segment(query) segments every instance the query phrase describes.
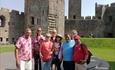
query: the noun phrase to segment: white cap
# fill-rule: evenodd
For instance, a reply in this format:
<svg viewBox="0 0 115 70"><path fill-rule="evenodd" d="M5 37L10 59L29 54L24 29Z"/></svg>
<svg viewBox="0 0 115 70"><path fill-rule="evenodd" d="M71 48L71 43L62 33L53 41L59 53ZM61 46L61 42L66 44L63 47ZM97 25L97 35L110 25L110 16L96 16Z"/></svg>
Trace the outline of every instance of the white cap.
<svg viewBox="0 0 115 70"><path fill-rule="evenodd" d="M75 30L72 30L72 31L74 34L79 33Z"/></svg>
<svg viewBox="0 0 115 70"><path fill-rule="evenodd" d="M25 32L32 32L30 28L26 28Z"/></svg>
<svg viewBox="0 0 115 70"><path fill-rule="evenodd" d="M50 33L46 33L46 36L51 37L51 34Z"/></svg>
<svg viewBox="0 0 115 70"><path fill-rule="evenodd" d="M57 30L55 29L53 29L53 32L57 32Z"/></svg>
<svg viewBox="0 0 115 70"><path fill-rule="evenodd" d="M40 30L41 32L42 29L40 27L36 30Z"/></svg>

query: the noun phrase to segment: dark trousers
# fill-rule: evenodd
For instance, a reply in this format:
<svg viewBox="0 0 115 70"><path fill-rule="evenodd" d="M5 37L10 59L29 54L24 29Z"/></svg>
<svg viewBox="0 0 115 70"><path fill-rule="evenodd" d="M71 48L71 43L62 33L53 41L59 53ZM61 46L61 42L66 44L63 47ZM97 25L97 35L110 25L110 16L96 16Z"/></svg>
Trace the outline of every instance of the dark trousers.
<svg viewBox="0 0 115 70"><path fill-rule="evenodd" d="M75 66L74 61L63 61L63 66L64 70L75 70Z"/></svg>
<svg viewBox="0 0 115 70"><path fill-rule="evenodd" d="M61 66L61 61L58 59L53 59L52 61L52 65L55 64L57 68L57 70L61 70L60 64Z"/></svg>
<svg viewBox="0 0 115 70"><path fill-rule="evenodd" d="M43 70L41 68L41 60L39 54L34 54L34 70L38 70L38 62L39 64L39 70Z"/></svg>

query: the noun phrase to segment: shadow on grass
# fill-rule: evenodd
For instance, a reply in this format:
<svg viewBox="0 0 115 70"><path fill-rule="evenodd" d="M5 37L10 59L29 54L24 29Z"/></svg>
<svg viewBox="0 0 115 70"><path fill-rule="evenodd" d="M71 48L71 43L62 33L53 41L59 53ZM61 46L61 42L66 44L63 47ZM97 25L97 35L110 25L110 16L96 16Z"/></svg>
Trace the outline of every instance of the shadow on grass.
<svg viewBox="0 0 115 70"><path fill-rule="evenodd" d="M115 61L109 61L110 66L110 70L115 70Z"/></svg>

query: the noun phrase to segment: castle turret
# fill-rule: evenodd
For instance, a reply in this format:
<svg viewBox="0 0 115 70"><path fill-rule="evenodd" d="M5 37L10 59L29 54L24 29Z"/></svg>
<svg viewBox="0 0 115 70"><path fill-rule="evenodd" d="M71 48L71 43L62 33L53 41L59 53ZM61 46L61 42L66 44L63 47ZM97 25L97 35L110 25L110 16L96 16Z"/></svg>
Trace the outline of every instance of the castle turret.
<svg viewBox="0 0 115 70"><path fill-rule="evenodd" d="M50 32L54 29L57 29L58 33L63 34L64 34L64 0L33 0L35 1L31 0L25 0L25 16L26 26L32 27L32 29L35 33L36 28L40 26L41 27L42 27L44 33L49 32Z"/></svg>
<svg viewBox="0 0 115 70"><path fill-rule="evenodd" d="M69 19L79 19L81 16L81 0L69 0Z"/></svg>

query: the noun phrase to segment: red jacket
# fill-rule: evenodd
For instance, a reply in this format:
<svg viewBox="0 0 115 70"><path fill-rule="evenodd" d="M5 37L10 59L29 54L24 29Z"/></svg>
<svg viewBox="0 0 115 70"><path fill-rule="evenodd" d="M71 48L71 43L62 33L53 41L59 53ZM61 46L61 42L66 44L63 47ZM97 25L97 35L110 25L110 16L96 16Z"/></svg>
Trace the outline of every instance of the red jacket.
<svg viewBox="0 0 115 70"><path fill-rule="evenodd" d="M77 44L79 45L75 45L74 49L74 53L73 58L75 62L79 62L81 60L85 60L87 58L88 54L88 50L85 44Z"/></svg>

